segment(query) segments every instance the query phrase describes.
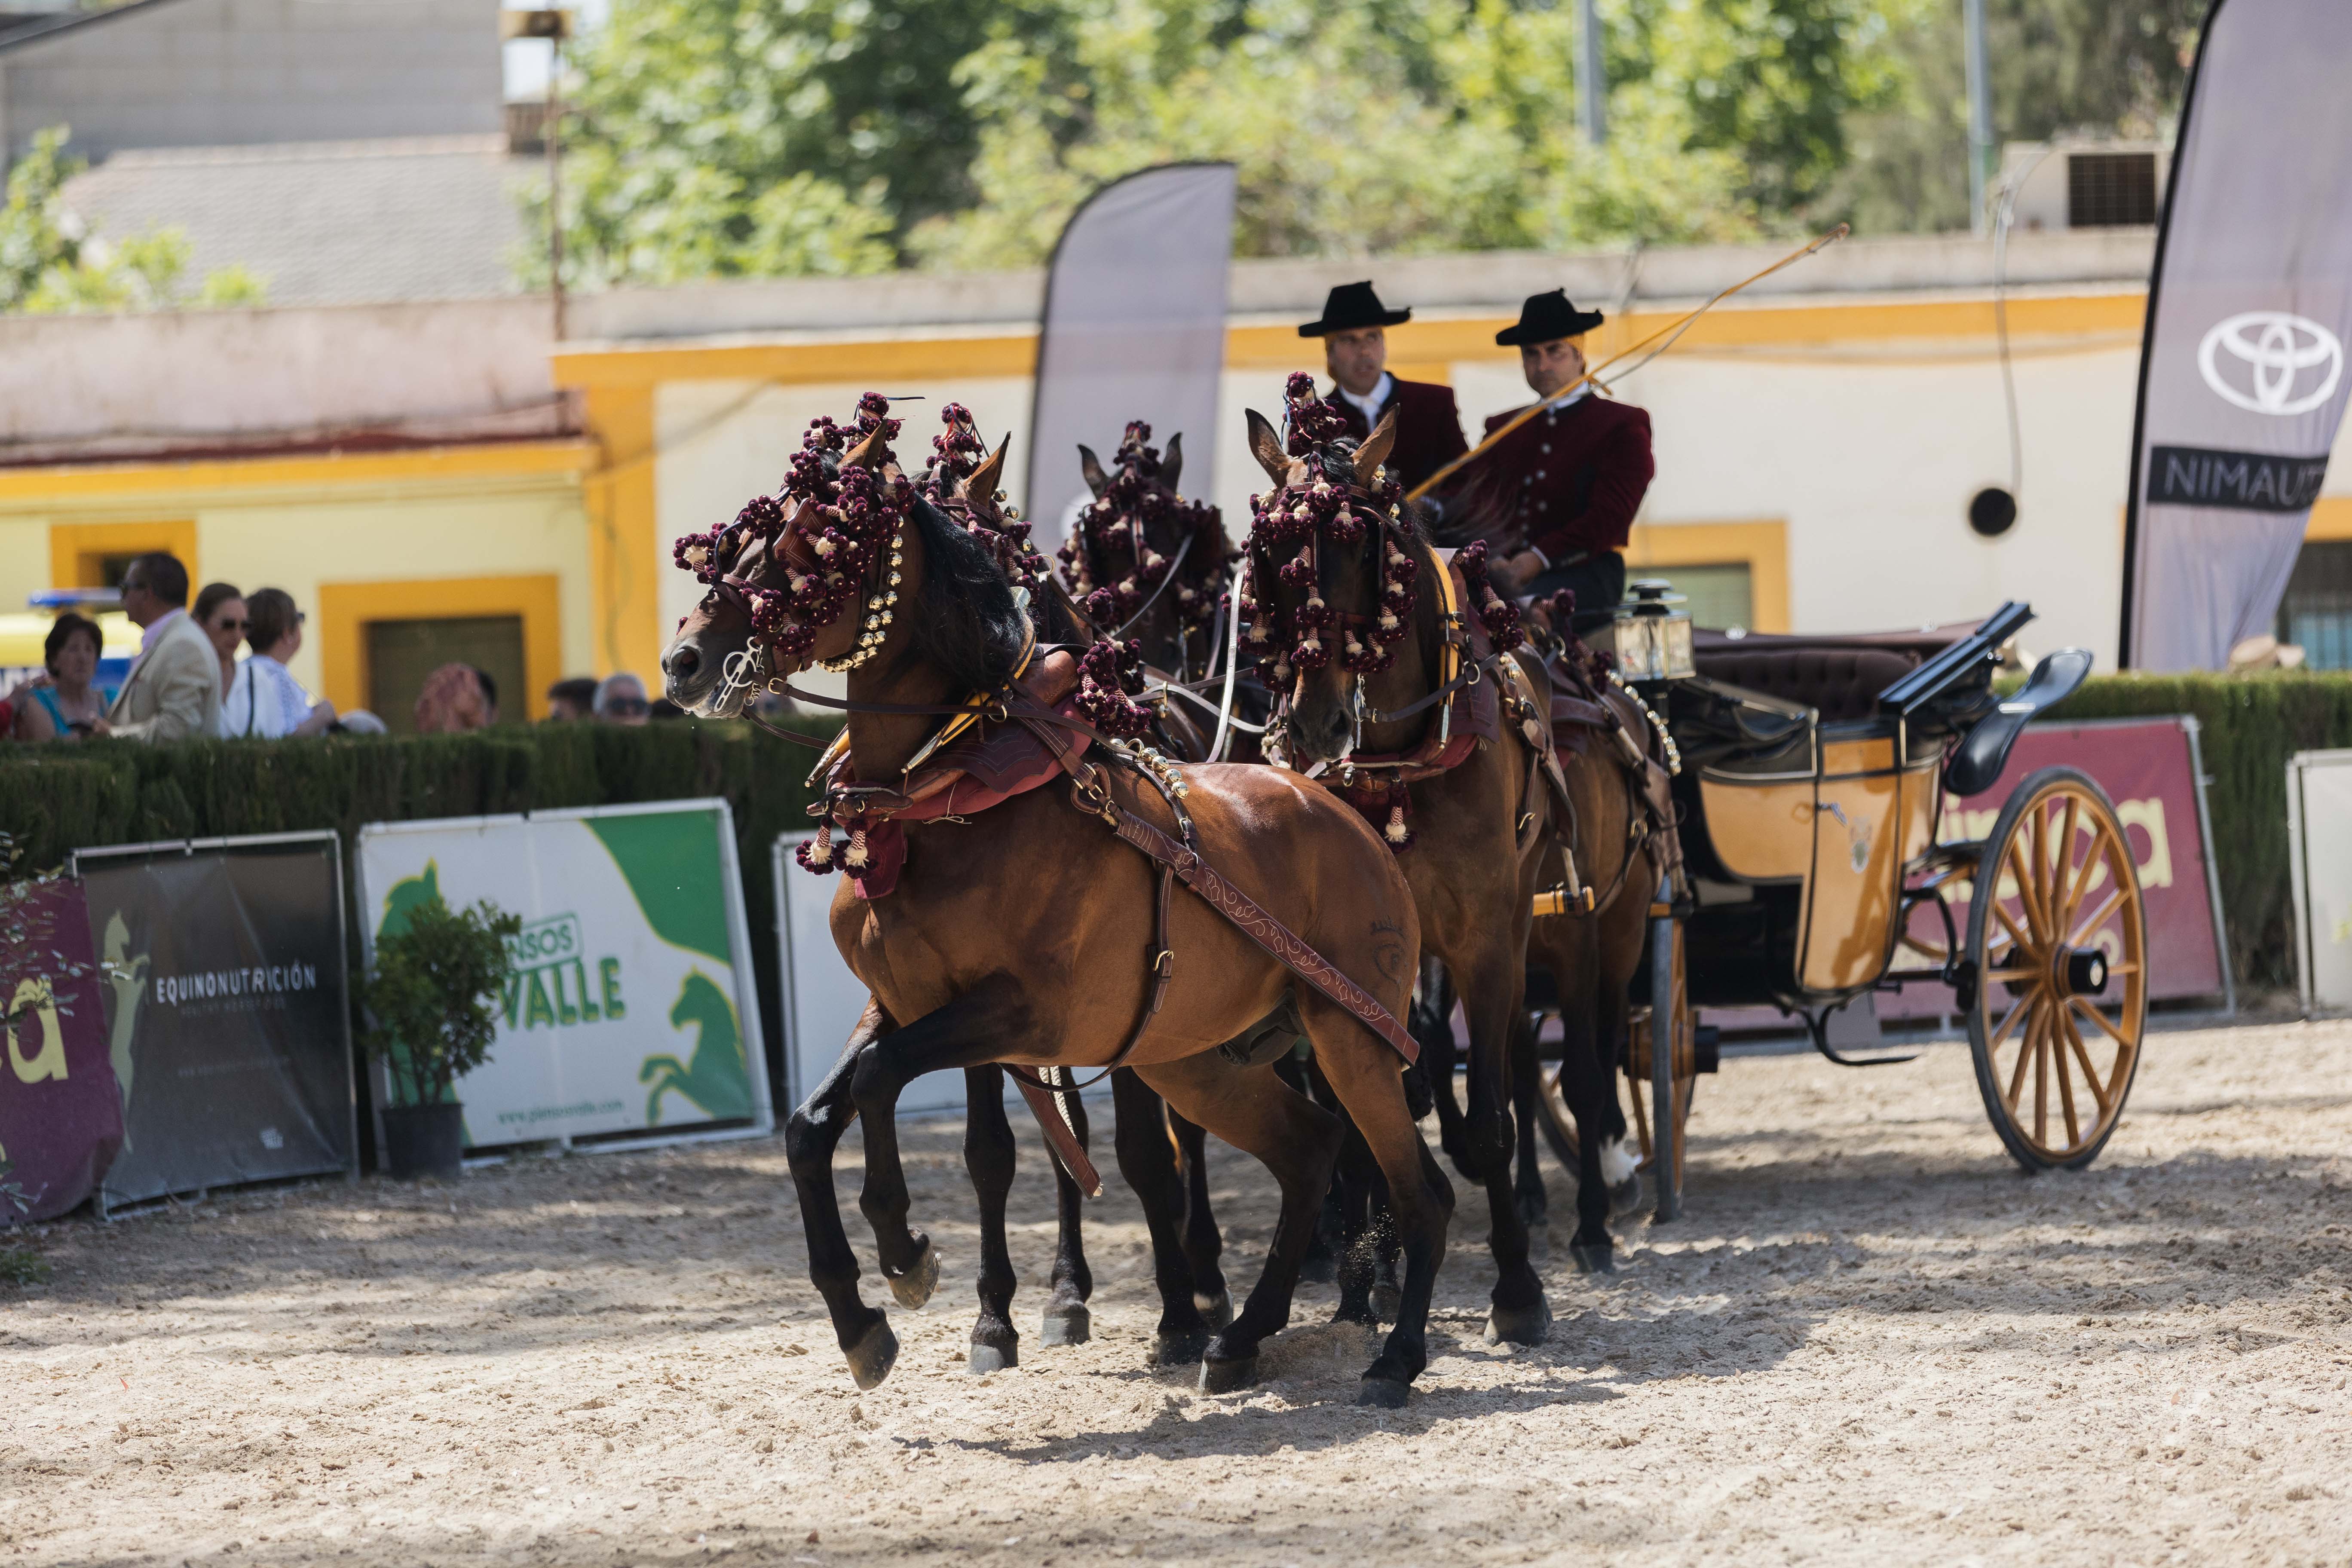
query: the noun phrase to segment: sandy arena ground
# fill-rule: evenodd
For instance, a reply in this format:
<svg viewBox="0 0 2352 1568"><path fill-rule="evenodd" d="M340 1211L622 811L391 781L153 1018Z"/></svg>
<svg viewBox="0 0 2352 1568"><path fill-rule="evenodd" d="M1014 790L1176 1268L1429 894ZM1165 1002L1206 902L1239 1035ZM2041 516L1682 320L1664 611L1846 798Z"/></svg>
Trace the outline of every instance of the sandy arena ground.
<svg viewBox="0 0 2352 1568"><path fill-rule="evenodd" d="M47 1229L48 1283L0 1295L0 1563L520 1563L1221 1561L1258 1564L1480 1563L2343 1563L2352 1552L2352 1023L2154 1036L2125 1127L2090 1173L2026 1180L1983 1122L1965 1047L1937 1046L1916 1065L1857 1075L1807 1057L1736 1058L1700 1089L1685 1220L1620 1227L1621 1273L1597 1283L1567 1269L1567 1228L1554 1229L1545 1274L1559 1322L1539 1352L1502 1354L1480 1338L1491 1274L1482 1202L1465 1194L1440 1290L1431 1366L1403 1413L1350 1405L1368 1342L1324 1326L1332 1293L1309 1287L1257 1390L1213 1399L1141 1364L1156 1311L1138 1210L1117 1185L1091 1212L1097 1335L1089 1346L1049 1352L1034 1341L1052 1212L1033 1129L1014 1195L1024 1364L984 1380L963 1373L976 1247L956 1126L927 1123L907 1139L917 1211L946 1255L940 1292L924 1313L892 1312L904 1352L885 1387L856 1393L804 1275L799 1220L775 1141L657 1154L522 1160L446 1187L326 1184L251 1194L103 1227L79 1221ZM1273 1213L1263 1173L1222 1149L1214 1167L1234 1259L1252 1277ZM852 1212L871 1300L882 1299L866 1230Z"/></svg>

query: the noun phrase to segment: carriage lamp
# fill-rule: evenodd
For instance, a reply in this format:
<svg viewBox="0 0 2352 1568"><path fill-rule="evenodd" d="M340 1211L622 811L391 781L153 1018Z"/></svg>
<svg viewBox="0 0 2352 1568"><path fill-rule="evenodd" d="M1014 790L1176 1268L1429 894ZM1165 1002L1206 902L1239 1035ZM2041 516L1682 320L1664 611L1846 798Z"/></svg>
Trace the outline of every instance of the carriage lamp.
<svg viewBox="0 0 2352 1568"><path fill-rule="evenodd" d="M1631 584L1632 600L1616 607L1611 625L1593 640L1606 639L1606 650L1613 654L1620 676L1631 682L1683 679L1695 674L1692 621L1687 612L1679 608L1685 597L1674 593L1669 581L1652 579Z"/></svg>

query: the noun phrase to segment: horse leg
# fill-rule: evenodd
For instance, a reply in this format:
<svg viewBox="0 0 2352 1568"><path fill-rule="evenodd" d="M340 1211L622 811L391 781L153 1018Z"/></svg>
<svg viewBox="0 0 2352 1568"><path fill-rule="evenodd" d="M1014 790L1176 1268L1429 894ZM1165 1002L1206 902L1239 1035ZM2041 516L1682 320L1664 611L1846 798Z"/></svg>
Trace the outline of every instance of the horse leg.
<svg viewBox="0 0 2352 1568"><path fill-rule="evenodd" d="M1003 1103L1004 1079L1002 1068L992 1065L966 1068L967 1111L964 1155L981 1212L981 1264L977 1288L982 1308L972 1331L968 1370L981 1374L1018 1365L1017 1335L1010 1318L1010 1305L1017 1282L1006 1239L1006 1207L1015 1165L1015 1142Z"/></svg>
<svg viewBox="0 0 2352 1568"><path fill-rule="evenodd" d="M1211 1328L1197 1307L1197 1285L1180 1234L1185 1205L1183 1187L1170 1141L1164 1104L1156 1092L1131 1069L1121 1069L1113 1075L1117 1152L1120 1172L1141 1203L1151 1242L1156 1282L1163 1305L1151 1361L1152 1365L1197 1363L1208 1342Z"/></svg>
<svg viewBox="0 0 2352 1568"><path fill-rule="evenodd" d="M1200 1387L1205 1393L1226 1393L1254 1382L1260 1342L1286 1325L1298 1273L1318 1207L1329 1186L1340 1141L1340 1121L1262 1068L1237 1072L1210 1055L1139 1068L1140 1075L1182 1115L1265 1163L1280 1186L1283 1204L1264 1268L1238 1315L1211 1339L1202 1357Z"/></svg>
<svg viewBox="0 0 2352 1568"><path fill-rule="evenodd" d="M1339 1262L1349 1230L1339 1183L1335 1183L1325 1197L1300 1269L1301 1279L1319 1284L1332 1283L1339 1276ZM1293 1089L1311 1097L1315 1094L1308 1077L1309 1059L1296 1054L1286 1054L1274 1064L1274 1071Z"/></svg>
<svg viewBox="0 0 2352 1568"><path fill-rule="evenodd" d="M1232 1321L1233 1310L1229 1288L1221 1268L1222 1236L1211 1207L1205 1164L1205 1132L1201 1127L1170 1110L1165 1113L1185 1181L1183 1251L1193 1276L1194 1304L1213 1330Z"/></svg>
<svg viewBox="0 0 2352 1568"><path fill-rule="evenodd" d="M924 1305L935 1289L940 1268L937 1252L928 1237L908 1226L909 1200L896 1133L895 1110L905 1085L927 1072L976 1067L1021 1047L1034 1032L1025 1001L1013 981L987 983L906 1026L871 1039L847 1068L845 1099L863 1121L866 1174L858 1203L875 1235L883 1275L896 1300L911 1310ZM861 1319L852 1338L839 1309L835 1321L861 1386L872 1387L887 1375L897 1346L882 1313L865 1320L863 1303L856 1299L854 1263L849 1271L848 1294ZM803 1180L803 1160L794 1159L795 1184ZM825 1209L838 1216L827 1189ZM839 1063L826 1088L844 1071Z"/></svg>
<svg viewBox="0 0 2352 1568"><path fill-rule="evenodd" d="M1085 1343L1091 1338L1090 1298L1094 1281L1083 1248L1083 1208L1085 1194L1061 1163L1048 1153L1056 1185L1057 1246L1041 1330L1042 1342L1050 1347ZM1060 1091L1054 1097L1066 1113L1080 1149L1087 1149L1089 1131L1087 1112L1077 1092Z"/></svg>
<svg viewBox="0 0 2352 1568"><path fill-rule="evenodd" d="M1358 1402L1389 1408L1404 1405L1412 1381L1425 1368L1427 1318L1436 1274L1443 1261L1454 1196L1443 1172L1430 1155L1403 1100L1393 1056L1357 1019L1318 995L1302 1006L1321 1069L1364 1141L1387 1187L1388 1205L1402 1247L1405 1277L1395 1324L1362 1380Z"/></svg>
<svg viewBox="0 0 2352 1568"><path fill-rule="evenodd" d="M1533 1240L1541 1240L1548 1219L1548 1197L1541 1169L1537 1122L1541 1066L1537 1047L1540 1018L1521 1008L1514 1010L1511 1059L1512 1105L1517 1137L1516 1202L1522 1223L1528 1227Z"/></svg>
<svg viewBox="0 0 2352 1568"><path fill-rule="evenodd" d="M1516 1203L1511 1166L1514 1147L1510 1076L1513 1037L1523 1009L1525 921L1517 923L1516 942L1490 943L1472 972L1464 1000L1472 1037L1466 1115L1474 1152L1491 1210L1489 1244L1498 1269L1488 1330L1489 1342L1530 1345L1542 1342L1550 1318L1540 1282L1529 1261L1528 1232Z"/></svg>
<svg viewBox="0 0 2352 1568"><path fill-rule="evenodd" d="M1378 1283L1375 1240L1380 1177L1369 1147L1352 1123L1342 1115L1342 1139L1332 1189L1339 1201L1340 1229L1337 1278L1340 1296L1332 1321L1376 1328L1382 1316L1374 1297ZM1325 1097L1330 1091L1318 1080Z"/></svg>
<svg viewBox="0 0 2352 1568"><path fill-rule="evenodd" d="M1601 1171L1609 1191L1612 1215L1631 1215L1642 1205L1641 1153L1618 1094L1617 1084L1630 1035L1629 1005L1620 990L1606 987L1596 1002L1595 1035L1598 1079L1595 1089L1603 1137Z"/></svg>
<svg viewBox="0 0 2352 1568"><path fill-rule="evenodd" d="M1408 1030L1421 1048L1420 1066L1424 1072L1439 1121L1441 1147L1465 1180L1479 1180L1464 1112L1454 1092L1458 1054L1451 1020L1455 1000L1450 979L1443 963L1433 956L1423 956L1421 982L1408 1016Z"/></svg>
<svg viewBox="0 0 2352 1568"><path fill-rule="evenodd" d="M863 1053L892 1026L877 1001L870 1000L839 1058L811 1095L786 1121L786 1152L809 1250L811 1280L824 1300L838 1341L859 1387L871 1388L886 1378L896 1358L898 1344L883 1312L864 1304L857 1288L858 1266L842 1221L831 1163L841 1139L858 1112L853 1099L853 1079Z"/></svg>
<svg viewBox="0 0 2352 1568"><path fill-rule="evenodd" d="M1559 987L1563 1034L1560 1086L1578 1127L1577 1228L1570 1246L1571 1259L1581 1273L1613 1272L1613 1245L1609 1227L1611 1195L1603 1148L1622 1145L1622 1130L1612 1146L1607 1113L1615 1107L1613 1045L1602 1022L1608 1010L1592 963L1580 961Z"/></svg>

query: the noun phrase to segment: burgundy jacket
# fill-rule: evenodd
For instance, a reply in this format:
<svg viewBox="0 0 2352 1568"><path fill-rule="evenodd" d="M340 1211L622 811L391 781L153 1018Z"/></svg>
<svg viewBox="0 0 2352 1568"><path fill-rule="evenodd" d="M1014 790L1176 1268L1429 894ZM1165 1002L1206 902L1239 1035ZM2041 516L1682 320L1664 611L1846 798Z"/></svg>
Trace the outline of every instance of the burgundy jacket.
<svg viewBox="0 0 2352 1568"><path fill-rule="evenodd" d="M1467 450L1453 391L1445 385L1408 382L1391 375L1390 396L1378 412L1396 411L1397 433L1386 466L1409 491L1444 464ZM1348 419L1350 434L1360 440L1369 437L1371 429L1360 410L1334 387L1324 394Z"/></svg>
<svg viewBox="0 0 2352 1568"><path fill-rule="evenodd" d="M1478 461L1477 467L1500 480L1518 496L1518 517L1528 542L1556 564L1579 550L1596 554L1624 550L1632 523L1654 472L1647 411L1589 394L1564 407L1536 416ZM1488 436L1521 411L1516 409L1486 420Z"/></svg>

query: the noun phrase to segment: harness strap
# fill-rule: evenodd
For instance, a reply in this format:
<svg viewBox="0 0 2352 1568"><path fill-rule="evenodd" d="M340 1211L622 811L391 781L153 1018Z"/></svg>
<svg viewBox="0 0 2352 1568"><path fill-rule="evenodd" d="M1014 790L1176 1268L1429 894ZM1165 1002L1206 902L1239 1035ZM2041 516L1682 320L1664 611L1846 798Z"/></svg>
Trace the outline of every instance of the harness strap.
<svg viewBox="0 0 2352 1568"><path fill-rule="evenodd" d="M1086 1152L1057 1098L1058 1093L1070 1092L1035 1081L1019 1068L1011 1068L1014 1081L1058 1162L1087 1197L1098 1197L1102 1191L1101 1177Z"/></svg>
<svg viewBox="0 0 2352 1568"><path fill-rule="evenodd" d="M1417 1061L1419 1047L1411 1035L1380 1002L1205 862L1195 847L1179 843L1111 798L1099 768L1070 752L1048 727L1032 725L1073 780L1080 806L1102 817L1118 837L1163 868L1163 889L1167 869L1284 966L1381 1037L1410 1065Z"/></svg>

